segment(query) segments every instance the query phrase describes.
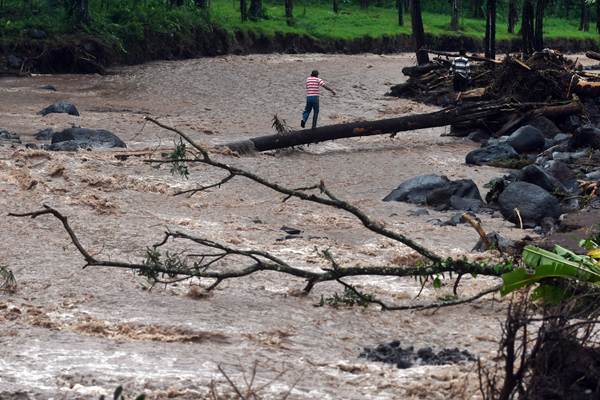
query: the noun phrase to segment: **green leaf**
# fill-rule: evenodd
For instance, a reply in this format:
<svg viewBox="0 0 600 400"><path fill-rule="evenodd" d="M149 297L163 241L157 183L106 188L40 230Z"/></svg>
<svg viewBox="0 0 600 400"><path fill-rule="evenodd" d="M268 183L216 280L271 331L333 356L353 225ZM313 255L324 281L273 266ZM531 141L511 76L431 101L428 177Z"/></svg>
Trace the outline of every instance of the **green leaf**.
<svg viewBox="0 0 600 400"><path fill-rule="evenodd" d="M145 394L139 394L141 395L137 396L135 400L145 400Z"/></svg>
<svg viewBox="0 0 600 400"><path fill-rule="evenodd" d="M531 298L533 301L542 300L545 304L554 305L560 304L565 298L566 294L564 289L553 285L547 284L542 284L533 291Z"/></svg>
<svg viewBox="0 0 600 400"><path fill-rule="evenodd" d="M540 281L542 279L552 277L568 279L574 279L590 283L596 284L600 283L600 268L595 264L593 260L586 256L581 256L559 246L554 247L557 254L531 245L524 248L522 256L523 261L532 271L520 268L502 275L503 283L501 294L505 295L513 291Z"/></svg>
<svg viewBox="0 0 600 400"><path fill-rule="evenodd" d="M433 286L436 290L437 289L441 288L441 279L438 277L436 277L433 281Z"/></svg>

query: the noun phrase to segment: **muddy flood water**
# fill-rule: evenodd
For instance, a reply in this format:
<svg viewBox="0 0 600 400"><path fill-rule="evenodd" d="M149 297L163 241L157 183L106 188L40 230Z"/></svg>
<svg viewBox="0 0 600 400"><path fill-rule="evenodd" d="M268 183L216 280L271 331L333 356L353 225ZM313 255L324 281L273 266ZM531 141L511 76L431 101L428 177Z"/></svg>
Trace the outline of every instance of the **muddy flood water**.
<svg viewBox="0 0 600 400"><path fill-rule="evenodd" d="M191 167L188 181L172 175L167 167L158 168L144 161L159 154L121 159L112 151L49 152L0 145L0 264L12 270L19 286L15 294L0 292L0 399L96 399L123 384L128 399L143 392L151 399L238 398L218 366L242 391L250 384L264 399L348 399L479 399L476 363L402 368L358 358L363 349L396 339L404 346L465 349L486 362L494 358L506 302L490 296L466 305L430 311L381 312L377 307L315 307L321 299L343 291L337 284L318 284L308 297L297 296L304 283L301 279L267 272L224 282L208 294L187 282L150 288L147 280L127 270L83 266L84 262L57 220L47 216L31 219L7 217L7 213L33 211L48 203L68 216L83 245L98 258L140 262L148 246L160 241L165 230L177 230L235 246L268 251L298 267L316 270L329 265L318 253L328 248L342 266L405 265L416 259L413 250L371 233L348 213L295 200L282 202L284 196L240 178L192 197L172 196L176 191L213 183L224 177L223 172L199 166ZM270 121L275 113L297 129L304 104L303 79L316 67L339 95L322 95L320 124L389 117L434 110L428 106L384 96L390 84L403 82L402 67L415 63L410 55L260 55L163 62L120 68L107 76L41 76L0 79L0 127L19 134L24 142L40 143L32 136L41 129L76 126L107 129L121 137L131 150L173 148L175 135L143 121L147 114L188 133L198 142L213 145L273 132ZM372 216L444 256L494 257L492 253L469 254L479 236L467 225L437 227L435 220L448 220L454 213L429 210L429 215L413 216L416 205L382 202L382 198L408 177L428 173L447 175L450 179L472 178L484 194L483 183L505 171L493 168L465 166L464 156L477 145L465 140L441 136L445 127L403 133L328 142L299 149L239 157L220 155L214 156L290 187L312 186L322 179L335 194L359 207ZM453 292L451 280L438 290L428 285L417 300L420 284L412 278L363 277L347 280L359 288L396 304L434 301ZM484 228L515 239L527 233L487 214L481 216ZM80 109L80 118L63 114L37 115L38 111L57 100L70 100ZM463 279L459 295L467 297L499 282L491 278ZM285 240L282 225L302 230L300 237ZM171 250L202 251L183 241L172 245ZM39 88L54 84L56 93Z"/></svg>

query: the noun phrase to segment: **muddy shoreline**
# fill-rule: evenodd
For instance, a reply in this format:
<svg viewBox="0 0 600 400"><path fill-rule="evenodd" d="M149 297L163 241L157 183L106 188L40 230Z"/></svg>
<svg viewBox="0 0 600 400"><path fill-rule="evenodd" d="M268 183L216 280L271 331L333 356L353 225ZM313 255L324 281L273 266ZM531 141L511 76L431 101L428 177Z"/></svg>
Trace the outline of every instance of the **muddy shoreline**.
<svg viewBox="0 0 600 400"><path fill-rule="evenodd" d="M394 54L413 51L414 46L411 36L406 34L392 35L377 38L367 37L349 40L318 38L306 35L290 33L277 33L273 36L268 36L260 32L240 30L230 33L217 26L213 26L208 29L200 28L187 35L148 32L143 41L133 40L123 44L123 51L97 37L86 34L63 35L41 40L22 38L12 42L0 42L0 75L31 73L106 73L106 68L121 65L134 65L157 60L179 60L200 57L212 57L231 54L240 55L281 53L288 54L320 53L327 54ZM426 35L427 46L436 49L456 51L463 47L469 51L478 52L483 51L483 40L471 37L447 35L438 36ZM591 50L598 50L598 42L586 39L545 39L545 46L567 53L573 53ZM499 40L496 45L497 52L510 52L519 51L521 39ZM8 56L14 56L21 60L20 67L7 65Z"/></svg>

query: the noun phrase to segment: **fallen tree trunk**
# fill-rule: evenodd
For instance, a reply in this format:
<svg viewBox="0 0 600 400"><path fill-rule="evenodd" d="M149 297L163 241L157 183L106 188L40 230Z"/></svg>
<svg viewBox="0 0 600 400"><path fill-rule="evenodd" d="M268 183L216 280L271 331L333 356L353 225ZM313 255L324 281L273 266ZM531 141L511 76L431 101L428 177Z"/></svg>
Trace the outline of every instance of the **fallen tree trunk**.
<svg viewBox="0 0 600 400"><path fill-rule="evenodd" d="M566 115L579 112L581 108L579 103L574 102L559 104L478 102L471 104L448 108L435 112L420 114L413 114L395 118L325 126L317 128L289 132L285 134L276 134L257 137L242 141L225 144L228 148L239 153L246 153L254 151L260 152L338 139L386 134L393 134L399 132L458 124L462 127L477 126L485 120L501 125L517 115L537 110L541 115L550 116Z"/></svg>

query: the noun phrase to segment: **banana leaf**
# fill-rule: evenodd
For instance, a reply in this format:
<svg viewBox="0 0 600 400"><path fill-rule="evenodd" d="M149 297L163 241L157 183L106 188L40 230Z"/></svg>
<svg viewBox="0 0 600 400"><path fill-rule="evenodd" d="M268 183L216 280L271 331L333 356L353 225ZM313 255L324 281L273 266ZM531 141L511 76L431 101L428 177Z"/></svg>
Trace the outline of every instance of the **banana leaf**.
<svg viewBox="0 0 600 400"><path fill-rule="evenodd" d="M545 278L555 278L574 279L594 284L600 284L600 269L590 257L579 255L572 252L559 246L554 247L556 252L551 252L531 245L525 247L523 251L522 258L525 265L531 269L530 271L524 268L520 268L502 275L503 283L501 294L505 295L513 291L537 282Z"/></svg>

